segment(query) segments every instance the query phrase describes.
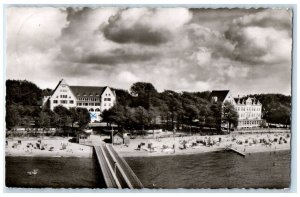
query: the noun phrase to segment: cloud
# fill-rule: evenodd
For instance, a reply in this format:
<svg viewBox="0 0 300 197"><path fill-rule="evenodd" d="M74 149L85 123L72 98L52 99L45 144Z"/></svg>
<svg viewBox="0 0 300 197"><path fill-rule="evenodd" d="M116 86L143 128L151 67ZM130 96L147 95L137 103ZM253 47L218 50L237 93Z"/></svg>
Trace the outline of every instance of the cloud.
<svg viewBox="0 0 300 197"><path fill-rule="evenodd" d="M292 11L289 9L267 9L257 13L244 16L240 18L238 18L234 20L234 24L245 27L254 26L259 27L266 28L270 27L279 30L283 30L287 31L291 33L292 28L291 30Z"/></svg>
<svg viewBox="0 0 300 197"><path fill-rule="evenodd" d="M168 42L173 39L173 34L177 31L191 19L191 13L187 9L181 8L172 8L174 9L166 8L149 9L145 8L131 8L129 9L120 10L116 15L110 17L108 24L103 24L100 29L104 34L104 36L108 39L118 43L136 43L148 45L156 45Z"/></svg>
<svg viewBox="0 0 300 197"><path fill-rule="evenodd" d="M276 10L266 9L198 9L174 8L129 8L125 9L117 7L95 8L42 8L13 8L8 11L7 37L7 78L27 79L31 80L40 86L53 88L59 79L65 78L69 84L80 85L107 85L117 88L128 89L135 81L144 81L152 83L160 91L167 89L178 91L200 91L216 89L229 89L238 94L246 93L273 92L290 93L291 48L292 44L291 31L291 11L283 9Z"/></svg>
<svg viewBox="0 0 300 197"><path fill-rule="evenodd" d="M239 61L249 63L253 65L268 64L272 65L272 64L280 62L291 63L291 57L292 42L291 33L291 21L292 19L290 10L274 10L270 9L258 13L244 16L234 20L233 22L225 33L226 38L232 42L235 46L232 54L232 58Z"/></svg>

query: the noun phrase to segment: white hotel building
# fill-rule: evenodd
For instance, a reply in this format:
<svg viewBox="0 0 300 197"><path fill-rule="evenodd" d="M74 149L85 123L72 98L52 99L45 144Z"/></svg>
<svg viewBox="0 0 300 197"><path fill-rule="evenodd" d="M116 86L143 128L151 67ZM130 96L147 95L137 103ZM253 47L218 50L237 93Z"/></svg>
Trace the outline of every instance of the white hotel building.
<svg viewBox="0 0 300 197"><path fill-rule="evenodd" d="M114 90L107 86L106 87L90 86L69 86L64 79L61 79L55 89L53 90L52 95L45 97L43 103L49 102L51 111L57 106L61 105L67 108L73 107L77 107L86 108L90 113L91 118L91 122L100 121L101 117L100 115L103 111L111 108L116 102L116 94Z"/></svg>
<svg viewBox="0 0 300 197"><path fill-rule="evenodd" d="M257 99L248 97L249 98L234 98L231 94L229 90L213 90L210 97L211 101L216 102L221 102L222 104L226 102L226 101L229 102L234 105L236 112L237 110L238 116L238 123L237 127L238 129L247 128L254 128L259 127L261 126L263 122L262 115L262 104Z"/></svg>

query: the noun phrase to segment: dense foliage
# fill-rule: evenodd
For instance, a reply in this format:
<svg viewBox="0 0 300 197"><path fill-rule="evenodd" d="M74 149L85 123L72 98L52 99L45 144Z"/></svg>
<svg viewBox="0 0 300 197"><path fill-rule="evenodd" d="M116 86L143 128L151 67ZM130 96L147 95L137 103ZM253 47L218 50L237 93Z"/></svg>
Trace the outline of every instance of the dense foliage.
<svg viewBox="0 0 300 197"><path fill-rule="evenodd" d="M102 112L103 121L116 124L121 128L142 130L146 129L161 128L168 130L180 129L181 130L206 130L221 131L221 123L227 123L229 126L237 124L237 114L232 105L224 103L223 111L221 103L213 103L209 101L210 91L200 92L184 92L180 93L170 90L165 90L159 93L151 83L137 82L132 85L129 91L116 88L117 102L110 110ZM28 128L33 127L46 129L52 127L54 127L62 130L76 126L83 129L91 119L87 110L82 108L73 108L67 109L62 106L58 106L52 112L49 108L41 106L43 96L51 95L51 89L46 89L42 90L34 84L28 81L12 80L7 80L6 85L6 125L7 129L12 129L18 126ZM290 124L291 102L291 96L286 96L279 94L258 94L254 95L247 95L256 98L263 104L263 117L267 122L288 125Z"/></svg>
<svg viewBox="0 0 300 197"><path fill-rule="evenodd" d="M52 111L48 108L42 106L42 102L43 96L50 95L52 90L48 89L43 90L38 87L34 84L28 81L14 80L6 80L6 129L13 129L17 127L23 127L28 130L34 128L41 128L46 131L49 128L56 128L62 131L70 129L68 128L73 128L75 124L81 129L82 129L89 123L90 119L89 113L86 109L80 108L75 108L67 109L61 105L57 107Z"/></svg>
<svg viewBox="0 0 300 197"><path fill-rule="evenodd" d="M270 123L288 125L292 124L291 123L291 96L287 96L280 94L256 94L252 95L248 95L257 98L261 103L263 107L262 111L263 115L263 119Z"/></svg>

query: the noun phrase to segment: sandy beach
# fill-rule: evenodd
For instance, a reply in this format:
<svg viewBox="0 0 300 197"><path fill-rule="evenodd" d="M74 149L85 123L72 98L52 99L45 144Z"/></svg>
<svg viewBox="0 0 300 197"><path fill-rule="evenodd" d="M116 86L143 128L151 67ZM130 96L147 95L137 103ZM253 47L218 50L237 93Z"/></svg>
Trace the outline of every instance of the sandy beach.
<svg viewBox="0 0 300 197"><path fill-rule="evenodd" d="M69 142L70 138L64 138L60 137L48 138L46 137L42 139L40 138L22 138L6 139L7 143L8 143L5 149L5 156L25 156L46 157L92 157L92 147L91 147ZM22 142L18 145L19 140Z"/></svg>
<svg viewBox="0 0 300 197"><path fill-rule="evenodd" d="M157 156L172 155L195 154L208 152L221 151L226 148L230 147L241 152L247 155L256 152L270 152L284 150L290 150L290 134L284 133L269 133L267 134L246 134L222 135L204 136L196 135L184 137L170 137L166 138L146 139L131 139L128 146L122 145L114 145L114 147L122 157L140 157Z"/></svg>
<svg viewBox="0 0 300 197"><path fill-rule="evenodd" d="M181 137L171 137L159 138L158 136L151 139L130 139L129 145L114 145L115 150L123 157L138 157L159 156L172 155L195 154L208 152L221 151L229 147L238 151L244 154L248 154L256 152L270 152L284 150L290 150L290 133L266 133L264 134L239 134L203 136L196 135ZM70 138L55 137L51 138L44 137L46 138L21 138L7 139L7 144L5 151L6 156L25 156L48 157L92 157L92 147L69 142Z"/></svg>

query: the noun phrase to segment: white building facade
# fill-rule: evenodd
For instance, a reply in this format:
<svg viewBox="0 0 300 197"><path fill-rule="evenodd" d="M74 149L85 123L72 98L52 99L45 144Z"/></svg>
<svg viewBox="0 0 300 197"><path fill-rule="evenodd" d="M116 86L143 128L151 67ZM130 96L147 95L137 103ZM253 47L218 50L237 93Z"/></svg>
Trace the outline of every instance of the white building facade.
<svg viewBox="0 0 300 197"><path fill-rule="evenodd" d="M116 94L114 90L107 86L106 87L90 86L69 86L63 78L58 84L51 95L45 98L49 102L51 111L57 106L61 105L67 108L74 107L86 108L90 113L91 118L91 122L101 121L101 117L100 115L103 111L111 108L116 102Z"/></svg>
<svg viewBox="0 0 300 197"><path fill-rule="evenodd" d="M234 99L236 100L235 104L235 108L239 115L238 124L237 128L239 129L246 128L250 128L261 127L263 123L262 114L262 106L258 99L247 97L249 98L242 99L238 98Z"/></svg>
<svg viewBox="0 0 300 197"><path fill-rule="evenodd" d="M264 121L262 118L262 104L257 99L248 97L249 98L234 98L230 92L229 90L213 90L210 97L212 102L220 102L223 104L226 102L230 102L235 108L238 114L238 120L237 129L252 128L254 128L261 127Z"/></svg>

